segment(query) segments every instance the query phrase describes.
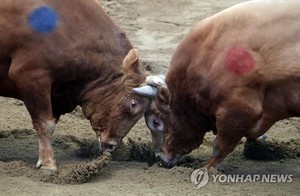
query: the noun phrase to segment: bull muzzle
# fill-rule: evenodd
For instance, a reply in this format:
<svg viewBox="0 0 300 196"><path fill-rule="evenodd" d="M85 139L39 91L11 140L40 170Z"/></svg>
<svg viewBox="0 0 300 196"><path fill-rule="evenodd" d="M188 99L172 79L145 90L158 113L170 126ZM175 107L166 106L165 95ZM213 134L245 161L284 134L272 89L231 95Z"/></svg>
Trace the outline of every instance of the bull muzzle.
<svg viewBox="0 0 300 196"><path fill-rule="evenodd" d="M100 135L99 137L98 135L98 145L101 153L102 152L110 152L114 151L117 147L117 142L113 140L107 140L109 141L101 139Z"/></svg>
<svg viewBox="0 0 300 196"><path fill-rule="evenodd" d="M157 152L159 153L155 153L156 158L160 161L162 166L169 169L170 168L174 167L177 163L179 161L180 157L175 155L175 156L168 155L161 152Z"/></svg>

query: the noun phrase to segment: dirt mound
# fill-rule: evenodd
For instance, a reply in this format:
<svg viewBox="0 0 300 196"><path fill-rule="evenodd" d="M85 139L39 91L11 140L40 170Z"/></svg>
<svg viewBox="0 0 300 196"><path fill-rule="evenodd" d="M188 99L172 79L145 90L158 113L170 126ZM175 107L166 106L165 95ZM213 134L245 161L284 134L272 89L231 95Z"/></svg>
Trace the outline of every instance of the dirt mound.
<svg viewBox="0 0 300 196"><path fill-rule="evenodd" d="M277 161L282 159L291 158L295 158L300 157L300 151L299 147L300 143L300 139L294 140L293 138L289 141L285 142L281 142L274 140L270 139L272 140L248 140L245 145L244 152L245 157L250 159L257 160L272 160Z"/></svg>
<svg viewBox="0 0 300 196"><path fill-rule="evenodd" d="M55 150L58 167L58 171L53 173L37 169L34 167L37 156L38 149L37 138L35 131L30 129L16 129L8 131L0 131L0 160L7 163L2 163L4 168L1 172L12 176L25 176L35 180L59 184L76 184L85 182L94 176L100 173L100 172L111 160L111 154L105 154L99 157L99 152L94 148L95 153L93 153L93 148L89 149L81 148L79 146L85 146L92 145L92 142L88 142L85 139L81 140L74 136L70 135L58 135L53 138L53 146Z"/></svg>
<svg viewBox="0 0 300 196"><path fill-rule="evenodd" d="M130 161L147 162L149 166L152 166L157 160L155 157L155 151L153 146L151 142L143 142L139 143L131 139L129 139L129 144L127 145L121 145L116 151L112 152L112 160L117 161ZM93 158L99 155L99 150L97 142L94 140L88 140L86 139L81 142L80 143L80 147L77 152L80 157L91 158Z"/></svg>
<svg viewBox="0 0 300 196"><path fill-rule="evenodd" d="M3 164L2 169L3 167L2 173L7 174L13 177L25 176L31 179L40 181L45 182L59 184L75 184L87 182L89 180L94 176L99 174L103 168L104 168L109 164L111 160L111 156L109 154L105 154L89 162L79 162L71 164L67 164L61 167L59 167L58 171L54 172L53 171L36 169L34 165L20 161L14 161L6 163L1 163Z"/></svg>
<svg viewBox="0 0 300 196"><path fill-rule="evenodd" d="M37 157L37 139L35 131L30 129L15 129L8 131L0 131L0 144L3 148L0 148L0 161L5 161L2 172L11 176L25 176L34 180L58 184L76 184L83 183L98 175L101 171L111 160L116 161L128 161L146 162L148 166L152 166L158 162L155 156L155 151L151 142L140 138L129 139L128 145L121 145L116 151L111 154L106 154L99 157L100 152L95 137L85 138L79 138L73 135L56 135L53 139L53 145L55 150L58 167L58 171L54 173L48 173L42 170L39 170L34 167ZM270 161L278 161L290 159L299 158L300 152L298 147L300 144L300 139L296 140L292 139L284 142L273 139L268 139L265 141L249 141L240 143L234 152L228 156L225 162L227 166L227 171L232 172L241 164L243 164L245 158L248 159ZM214 138L208 134L203 145L198 149L183 157L178 164L179 167L193 168L195 169L203 166L209 158L212 148L211 144Z"/></svg>

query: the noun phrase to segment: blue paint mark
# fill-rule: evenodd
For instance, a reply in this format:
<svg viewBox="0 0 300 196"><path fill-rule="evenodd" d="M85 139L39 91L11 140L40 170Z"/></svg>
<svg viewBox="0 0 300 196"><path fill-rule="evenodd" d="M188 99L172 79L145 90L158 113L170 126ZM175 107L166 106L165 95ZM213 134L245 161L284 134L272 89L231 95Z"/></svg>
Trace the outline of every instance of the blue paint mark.
<svg viewBox="0 0 300 196"><path fill-rule="evenodd" d="M32 28L36 31L40 33L45 33L53 31L56 28L58 20L58 17L55 11L51 8L47 6L43 6L36 8L31 14L28 19L28 22Z"/></svg>

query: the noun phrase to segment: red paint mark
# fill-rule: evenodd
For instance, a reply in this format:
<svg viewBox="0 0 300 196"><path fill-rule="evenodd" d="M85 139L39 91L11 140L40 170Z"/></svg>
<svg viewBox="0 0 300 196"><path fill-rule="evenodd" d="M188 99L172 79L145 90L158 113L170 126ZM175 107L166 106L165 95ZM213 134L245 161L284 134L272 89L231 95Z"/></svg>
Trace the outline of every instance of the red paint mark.
<svg viewBox="0 0 300 196"><path fill-rule="evenodd" d="M225 67L229 70L237 74L245 74L249 72L254 69L255 63L255 62L250 53L246 49L239 47L233 47L228 50L224 60L225 64Z"/></svg>

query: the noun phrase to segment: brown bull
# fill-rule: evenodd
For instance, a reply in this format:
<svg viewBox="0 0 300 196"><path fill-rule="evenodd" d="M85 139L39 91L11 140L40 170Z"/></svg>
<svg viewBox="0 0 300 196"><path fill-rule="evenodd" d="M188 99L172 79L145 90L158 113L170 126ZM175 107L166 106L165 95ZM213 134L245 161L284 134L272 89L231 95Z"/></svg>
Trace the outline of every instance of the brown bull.
<svg viewBox="0 0 300 196"><path fill-rule="evenodd" d="M90 122L101 144L102 149L113 150L131 128L143 114L149 103L148 99L133 93L132 89L141 85L145 80L145 71L139 64L139 59L137 51L133 49L125 34L109 17L96 0L38 0L34 1L26 0L20 2L16 0L2 0L0 4L0 95L23 100L32 118L33 125L37 132L39 145L39 156L37 167L55 170L56 166L51 142L51 138L60 115L70 112L78 105L82 106L83 113Z"/></svg>
<svg viewBox="0 0 300 196"><path fill-rule="evenodd" d="M166 77L166 85L159 85L157 96L151 105L150 110L146 112L146 121L153 134L157 148L161 150L156 154L165 166L173 167L181 156L199 147L207 131L212 130L216 135L211 159L206 163L206 168L216 167L233 150L242 137L256 138L262 135L277 121L294 116L300 116L300 66L299 62L300 48L300 1L251 1L234 6L204 20L197 24L179 45L172 58L170 67Z"/></svg>

